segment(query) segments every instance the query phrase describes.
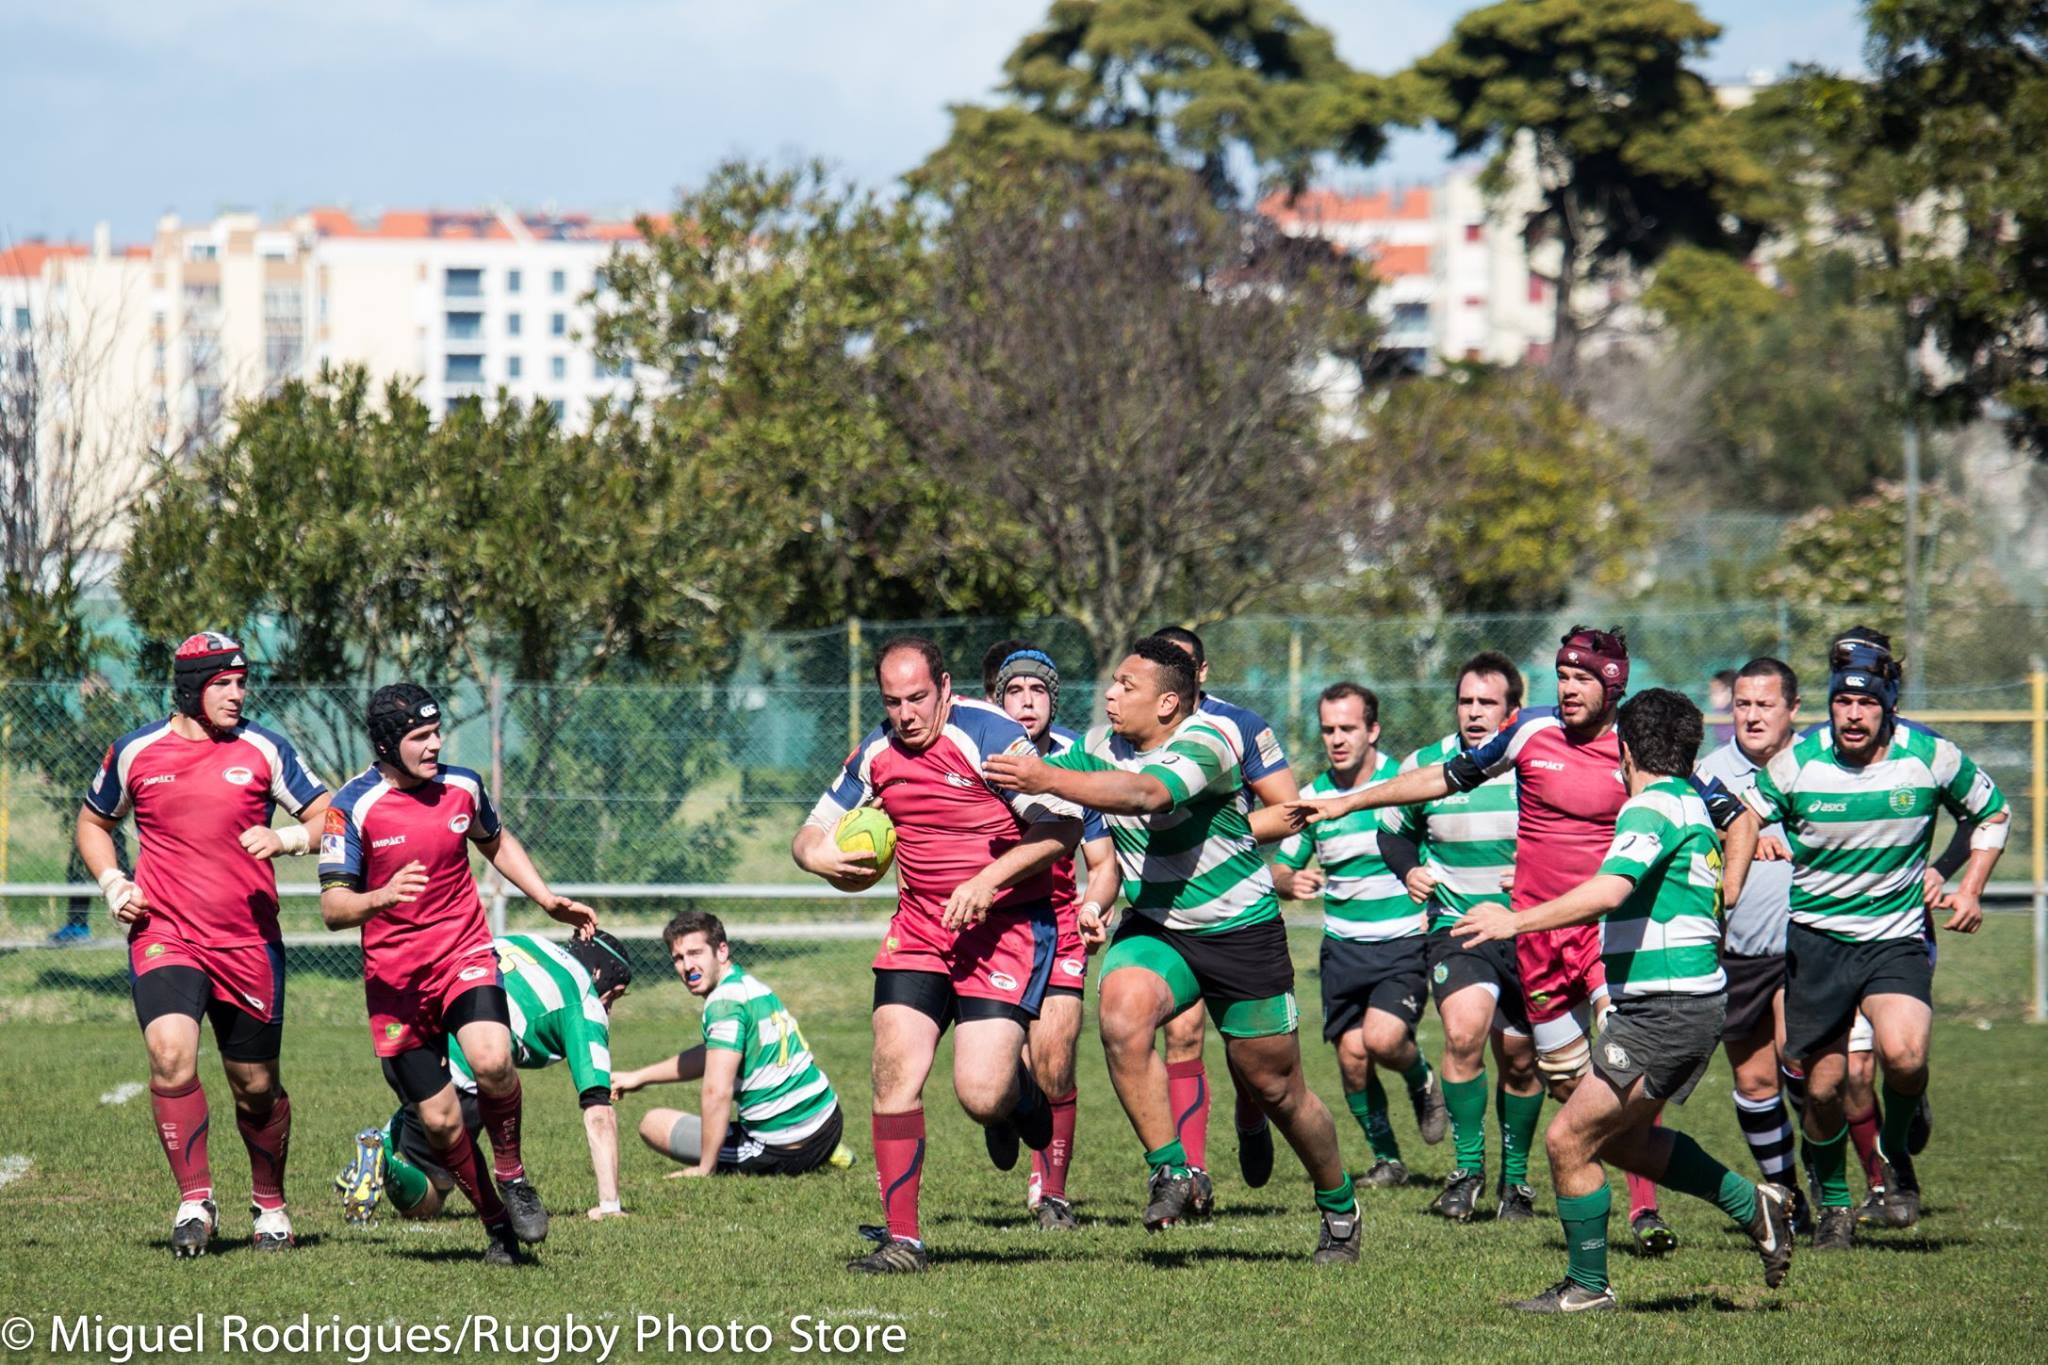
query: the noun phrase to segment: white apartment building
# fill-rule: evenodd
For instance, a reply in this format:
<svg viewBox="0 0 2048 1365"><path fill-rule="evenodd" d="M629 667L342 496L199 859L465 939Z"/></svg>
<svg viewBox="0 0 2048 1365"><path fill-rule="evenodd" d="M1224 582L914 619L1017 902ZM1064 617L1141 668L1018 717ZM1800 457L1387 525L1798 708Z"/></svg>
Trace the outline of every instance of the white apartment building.
<svg viewBox="0 0 2048 1365"><path fill-rule="evenodd" d="M1320 237L1353 254L1369 258L1383 283L1372 306L1387 327L1383 345L1419 371L1436 371L1449 361L1480 361L1505 365L1543 358L1553 334L1554 281L1532 266L1522 240L1519 214L1503 214L1481 193L1475 174L1458 171L1437 184L1396 191L1352 194L1316 189L1291 198L1278 193L1263 200L1259 210L1289 234Z"/></svg>

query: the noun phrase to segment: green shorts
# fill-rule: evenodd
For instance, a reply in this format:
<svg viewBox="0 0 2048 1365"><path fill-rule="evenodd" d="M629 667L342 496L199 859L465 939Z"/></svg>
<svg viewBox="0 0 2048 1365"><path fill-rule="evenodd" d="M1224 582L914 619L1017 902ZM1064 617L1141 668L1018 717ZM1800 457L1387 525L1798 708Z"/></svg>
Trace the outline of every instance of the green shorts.
<svg viewBox="0 0 2048 1365"><path fill-rule="evenodd" d="M1205 934L1171 930L1137 913L1127 913L1105 956L1099 980L1122 968L1140 968L1163 979L1173 994L1175 1015L1198 1001L1206 1001L1219 1032L1229 1037L1252 1038L1290 1034L1298 1031L1299 1011L1292 989L1294 974L1284 924L1276 919L1243 928Z"/></svg>

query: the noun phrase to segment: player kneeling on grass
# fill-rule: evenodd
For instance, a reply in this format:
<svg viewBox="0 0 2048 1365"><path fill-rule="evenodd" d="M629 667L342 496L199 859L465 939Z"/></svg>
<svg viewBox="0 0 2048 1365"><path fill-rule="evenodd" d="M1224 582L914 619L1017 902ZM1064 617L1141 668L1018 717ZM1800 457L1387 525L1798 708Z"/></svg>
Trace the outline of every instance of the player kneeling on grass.
<svg viewBox="0 0 2048 1365"><path fill-rule="evenodd" d="M522 1094L514 1064L510 1009L468 854L470 843L529 899L588 939L597 927L591 908L550 890L517 840L504 829L481 779L474 771L440 764L442 711L429 692L410 682L381 687L370 699L365 720L378 762L343 787L329 812L321 852L322 917L331 931L360 926L373 1046L387 1082L424 1128L435 1158L475 1206L490 1236L486 1261L508 1265L520 1262L519 1243L536 1243L547 1235L547 1214L525 1173L520 1151ZM449 1042L456 1039L476 1078L479 1116L491 1145L496 1189L483 1177L481 1149L465 1127L457 1089L450 1079Z"/></svg>
<svg viewBox="0 0 2048 1365"><path fill-rule="evenodd" d="M1713 1202L1747 1232L1761 1257L1767 1286L1782 1284L1792 1258L1791 1192L1778 1184L1752 1184L1712 1158L1689 1136L1655 1124L1666 1101L1684 1103L1718 1048L1727 1005L1726 978L1720 963L1723 857L1705 802L1689 779L1703 735L1702 716L1690 701L1666 689L1650 689L1623 703L1618 712L1621 770L1630 796L1617 817L1614 840L1594 876L1552 900L1517 913L1500 906L1477 906L1452 927L1454 937L1473 944L1604 920L1600 945L1614 1006L1594 1047L1590 1078L1575 1087L1545 1136L1569 1261L1566 1279L1514 1307L1545 1313L1611 1309L1616 1305L1607 1274L1607 1227L1611 1197L1602 1157L1662 1186ZM1726 889L1738 895L1757 844L1758 821L1747 811L1727 831Z"/></svg>
<svg viewBox="0 0 2048 1365"><path fill-rule="evenodd" d="M503 936L494 941L500 974L518 1026L513 1037L514 1065L533 1070L564 1061L577 1092L594 1169L598 1201L586 1214L593 1220L624 1215L619 1196L617 1132L610 1065L609 1009L629 990L633 974L622 944L611 933L597 932L589 940L560 943L525 933ZM383 1129L368 1129L357 1135L355 1157L335 1180L348 1222L367 1222L386 1192L395 1211L408 1218L429 1218L440 1210L455 1177L436 1162L426 1132L408 1108L400 1106ZM473 1141L483 1132L474 1074L458 1043L451 1039L449 1059L465 1129Z"/></svg>
<svg viewBox="0 0 2048 1365"><path fill-rule="evenodd" d="M652 1150L688 1164L670 1178L729 1174L796 1175L827 1167L849 1169L856 1156L842 1141L843 1118L836 1094L806 1045L796 1019L770 989L734 962L722 921L707 912L687 912L674 917L662 934L678 976L692 994L704 1000L703 1042L671 1058L614 1077L614 1095L624 1095L652 1085L701 1080L701 1115L670 1108L650 1109L640 1120L639 1134Z"/></svg>

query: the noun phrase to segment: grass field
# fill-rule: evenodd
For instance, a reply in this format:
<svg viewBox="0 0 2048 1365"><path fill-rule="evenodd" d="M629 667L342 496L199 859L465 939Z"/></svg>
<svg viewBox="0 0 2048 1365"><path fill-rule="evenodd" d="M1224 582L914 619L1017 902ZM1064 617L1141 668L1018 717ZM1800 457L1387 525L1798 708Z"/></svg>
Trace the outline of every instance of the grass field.
<svg viewBox="0 0 2048 1365"><path fill-rule="evenodd" d="M1149 1238L1138 1225L1143 1170L1090 1032L1083 1036L1081 1114L1072 1186L1085 1226L1071 1235L1038 1234L1022 1214L1022 1172L999 1175L941 1084L928 1095L931 1143L923 1195L935 1267L923 1278L874 1282L847 1275L856 1224L878 1215L866 1125L866 943L778 944L742 958L788 1000L848 1105L848 1137L864 1154L856 1172L785 1180L672 1181L635 1140L623 1156L627 1220L594 1225L578 1216L595 1198L576 1107L564 1074L528 1075L528 1160L557 1217L535 1268L492 1272L475 1262L481 1236L470 1218L346 1227L327 1185L356 1129L386 1116L392 1103L370 1056L357 985L331 976L294 976L284 1068L296 1115L290 1180L301 1248L274 1258L247 1251L246 1162L210 1043L201 1068L213 1102L211 1149L227 1234L204 1261L174 1263L166 1247L173 1190L152 1134L146 1098L112 1099L145 1077L140 1043L123 1002L93 1001L78 985L113 965L105 952L0 956L0 1173L22 1172L0 1187L0 1318L28 1317L37 1343L19 1357L46 1358L52 1316L103 1315L103 1324L178 1324L209 1315L208 1355L246 1355L221 1339L221 1314L269 1324L458 1324L474 1313L514 1326L579 1323L621 1330L609 1360L668 1354L668 1342L635 1343L638 1317L767 1326L777 1356L799 1345L792 1318L903 1328L909 1358L926 1360L1475 1358L1491 1361L1583 1358L2025 1360L2048 1359L2048 1030L2023 1023L2028 958L2025 920L1997 915L1977 940L1945 939L1935 1046L1936 1137L1921 1163L1928 1217L1911 1232L1870 1235L1854 1254L1799 1258L1783 1291L1765 1292L1749 1245L1711 1207L1671 1195L1666 1210L1686 1245L1668 1262L1614 1258L1624 1312L1596 1320L1527 1320L1501 1306L1558 1278L1564 1256L1540 1153L1534 1177L1543 1219L1518 1226L1449 1226L1421 1214L1428 1190L1364 1191L1366 1259L1355 1270L1317 1271L1307 1261L1317 1231L1304 1176L1283 1149L1274 1182L1253 1192L1237 1181L1227 1095L1217 1104L1211 1153L1221 1211L1215 1221ZM674 980L647 978L618 1011L614 1056L634 1066L698 1040L695 1004ZM1720 1062L1674 1121L1747 1173ZM1329 1049L1310 1039L1311 1081L1334 1108L1354 1171L1367 1164L1362 1137L1343 1110ZM465 1359L596 1359L598 1347L554 1353L543 1335L521 1350L462 1350ZM1423 1148L1403 1113L1396 1119L1412 1169L1440 1179L1450 1148ZM629 1097L620 1116L627 1132L645 1106L694 1097L685 1087ZM1315 1017L1316 978L1302 971L1303 1016ZM1313 964L1315 939L1296 933L1296 962Z"/></svg>

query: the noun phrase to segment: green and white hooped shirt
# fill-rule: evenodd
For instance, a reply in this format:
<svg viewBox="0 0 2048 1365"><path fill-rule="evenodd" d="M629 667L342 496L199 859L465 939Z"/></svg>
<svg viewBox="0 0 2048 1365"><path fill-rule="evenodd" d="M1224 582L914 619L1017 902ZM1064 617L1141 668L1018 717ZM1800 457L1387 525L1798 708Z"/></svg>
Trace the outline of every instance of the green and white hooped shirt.
<svg viewBox="0 0 2048 1365"><path fill-rule="evenodd" d="M1625 803L1617 817L1615 837L1597 873L1623 876L1634 884L1628 898L1602 920L1602 956L1610 990L1616 997L1639 997L1661 994L1712 995L1727 989L1720 958L1722 855L1719 837L1703 800L1687 778L1662 777Z"/></svg>
<svg viewBox="0 0 2048 1365"><path fill-rule="evenodd" d="M1438 880L1430 905L1430 931L1447 928L1477 905L1509 905L1509 895L1500 885L1514 868L1519 814L1517 782L1513 770L1470 790L1410 806L1386 808L1378 812L1381 828L1415 843L1424 865ZM1406 757L1399 766L1402 774L1420 767L1438 767L1465 751L1455 733Z"/></svg>
<svg viewBox="0 0 2048 1365"><path fill-rule="evenodd" d="M1808 731L1766 765L1742 798L1765 824L1783 824L1794 864L1789 909L1790 921L1847 943L1919 938L1924 922L1922 885L1938 811L1945 808L1958 819L1980 822L2008 807L1993 778L1951 742L1920 724L1898 717L1886 751L1859 769L1838 760L1828 724Z"/></svg>
<svg viewBox="0 0 2048 1365"><path fill-rule="evenodd" d="M1420 936L1426 932L1424 908L1410 899L1402 882L1387 865L1379 850L1380 819L1378 811L1364 810L1311 826L1283 841L1276 859L1284 867L1300 870L1315 856L1327 875L1323 892L1325 937L1362 942L1384 942ZM1340 788L1329 771L1319 776L1302 792L1305 799L1342 797L1393 778L1399 767L1390 757L1375 752L1373 769L1356 787Z"/></svg>
<svg viewBox="0 0 2048 1365"><path fill-rule="evenodd" d="M809 1138L828 1122L837 1108L836 1095L810 1051L793 1016L770 989L733 962L706 1001L702 1020L706 1050L731 1050L742 1055L735 1097L740 1124L753 1136L772 1146L792 1146Z"/></svg>

